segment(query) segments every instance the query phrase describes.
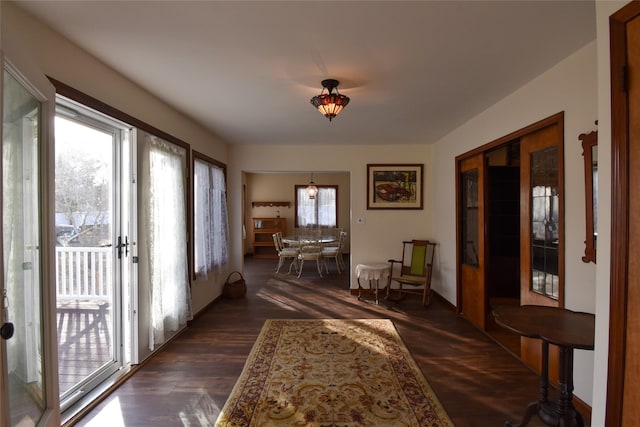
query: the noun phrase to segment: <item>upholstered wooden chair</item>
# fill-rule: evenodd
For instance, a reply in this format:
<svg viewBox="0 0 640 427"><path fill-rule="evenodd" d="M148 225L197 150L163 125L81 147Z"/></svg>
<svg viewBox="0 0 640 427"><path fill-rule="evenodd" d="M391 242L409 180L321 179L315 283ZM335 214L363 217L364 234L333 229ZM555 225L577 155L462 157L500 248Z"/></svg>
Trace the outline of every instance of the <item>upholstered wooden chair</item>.
<svg viewBox="0 0 640 427"><path fill-rule="evenodd" d="M296 272L298 272L298 263L299 247L288 247L284 245L282 238L282 234L279 232L272 234L272 235L276 252L278 256L278 263L276 269L277 274L287 258L292 260L289 266L289 273L291 272L291 268L294 267Z"/></svg>
<svg viewBox="0 0 640 427"><path fill-rule="evenodd" d="M430 304L431 294L431 280L436 243L425 240L412 240L403 242L402 260L389 260L391 272L390 284L387 288L387 298L391 300L398 300L402 298L407 294L417 294L422 296L422 305L426 306ZM394 282L398 285L398 289L391 289ZM397 296L393 298L390 296L393 291Z"/></svg>

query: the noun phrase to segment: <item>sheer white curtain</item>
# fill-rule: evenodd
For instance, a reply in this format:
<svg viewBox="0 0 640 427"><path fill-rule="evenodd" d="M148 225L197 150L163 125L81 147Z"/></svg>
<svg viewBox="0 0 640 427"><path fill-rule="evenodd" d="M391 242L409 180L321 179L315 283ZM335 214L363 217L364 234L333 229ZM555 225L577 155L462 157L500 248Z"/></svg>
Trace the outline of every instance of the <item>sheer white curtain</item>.
<svg viewBox="0 0 640 427"><path fill-rule="evenodd" d="M318 206L317 210L318 220L318 224L323 227L335 227L337 223L336 212L336 208L337 204L336 195L337 192L335 188L328 188L320 187L317 196L317 202Z"/></svg>
<svg viewBox="0 0 640 427"><path fill-rule="evenodd" d="M307 227L316 225L315 220L315 213L316 201L308 197L305 187L298 187L297 204L298 227Z"/></svg>
<svg viewBox="0 0 640 427"><path fill-rule="evenodd" d="M15 335L7 342L7 366L10 376L19 380L8 387L11 396L13 387L22 387L29 383L37 384L34 396L43 391L43 369L40 276L40 218L38 214L39 170L38 166L40 115L39 105L15 79L4 71L5 84L12 89L8 96L15 95L14 99L4 100L6 109L3 116L2 157L2 230L4 289L7 297L6 301L0 296L3 303L8 302L7 317L15 322ZM35 399L40 404L44 404L42 400Z"/></svg>
<svg viewBox="0 0 640 427"><path fill-rule="evenodd" d="M145 135L141 161L142 169L140 177L141 207L140 228L145 238L148 257L139 261L148 263L147 268L150 284L150 332L149 343L151 351L192 318L187 258L185 187L186 152L182 148L151 135Z"/></svg>
<svg viewBox="0 0 640 427"><path fill-rule="evenodd" d="M194 257L195 271L198 276L207 278L210 272L217 273L228 261L228 227L225 177L223 169L208 162L196 158L194 164Z"/></svg>
<svg viewBox="0 0 640 427"><path fill-rule="evenodd" d="M25 244L24 239L24 223L22 213L22 174L21 165L23 160L18 127L14 124L5 121L2 144L3 186L2 202L3 230L4 279L7 285L7 297L10 304L7 308L9 319L16 319L19 305L24 305L23 287L13 285L24 282L23 258ZM25 353L25 345L23 334L17 333L12 340L6 341L8 356L8 372L19 372L20 360L20 355ZM15 322L19 325L25 322Z"/></svg>
<svg viewBox="0 0 640 427"><path fill-rule="evenodd" d="M318 186L319 191L315 199L310 199L307 194L306 187L299 186L297 189L297 218L299 227L335 227L337 223L337 191L335 187L326 187Z"/></svg>

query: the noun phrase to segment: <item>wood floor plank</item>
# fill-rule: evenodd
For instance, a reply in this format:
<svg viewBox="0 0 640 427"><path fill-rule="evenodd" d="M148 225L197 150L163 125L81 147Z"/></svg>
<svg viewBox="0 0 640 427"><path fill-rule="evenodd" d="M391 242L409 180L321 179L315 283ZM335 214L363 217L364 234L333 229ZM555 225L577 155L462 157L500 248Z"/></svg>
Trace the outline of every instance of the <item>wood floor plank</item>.
<svg viewBox="0 0 640 427"><path fill-rule="evenodd" d="M265 320L269 318L391 318L406 345L454 423L459 427L503 426L506 420L519 421L530 401L536 400L540 378L515 357L436 298L429 308L422 307L419 297L410 297L392 306L376 305L370 297L359 300L348 291L348 274L338 275L333 269L326 279L319 279L313 268L304 272L300 279L288 274L274 274L275 260L247 258L243 273L248 287L247 297L237 300L220 300L194 320L190 327L79 421L77 425L92 426L163 427L213 424L217 415L231 392ZM534 418L528 426L535 427L543 425ZM191 422L197 415L201 415L200 424Z"/></svg>

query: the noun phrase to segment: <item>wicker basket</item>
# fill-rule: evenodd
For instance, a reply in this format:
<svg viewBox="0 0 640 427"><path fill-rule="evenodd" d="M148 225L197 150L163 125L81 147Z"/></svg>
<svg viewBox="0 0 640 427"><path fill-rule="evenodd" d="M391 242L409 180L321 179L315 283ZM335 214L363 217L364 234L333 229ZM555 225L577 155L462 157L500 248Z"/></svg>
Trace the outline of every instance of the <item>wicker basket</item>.
<svg viewBox="0 0 640 427"><path fill-rule="evenodd" d="M233 299L241 298L245 296L247 290L246 283L242 274L238 271L232 271L228 276L224 285L222 293L223 297ZM239 275L239 279L238 279L230 283L231 276L235 274Z"/></svg>

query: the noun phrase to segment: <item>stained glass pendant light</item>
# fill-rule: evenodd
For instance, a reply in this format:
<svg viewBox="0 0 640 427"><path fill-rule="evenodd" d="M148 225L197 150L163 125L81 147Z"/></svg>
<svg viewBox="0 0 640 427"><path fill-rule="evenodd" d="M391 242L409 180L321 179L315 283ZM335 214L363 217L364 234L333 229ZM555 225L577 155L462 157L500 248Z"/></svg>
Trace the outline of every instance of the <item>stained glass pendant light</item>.
<svg viewBox="0 0 640 427"><path fill-rule="evenodd" d="M337 88L339 84L339 81L334 79L326 79L321 82L323 88L321 93L310 100L310 103L316 107L320 113L331 120L339 114L350 101L349 97L346 96L339 93ZM327 91L325 94L325 88Z"/></svg>

